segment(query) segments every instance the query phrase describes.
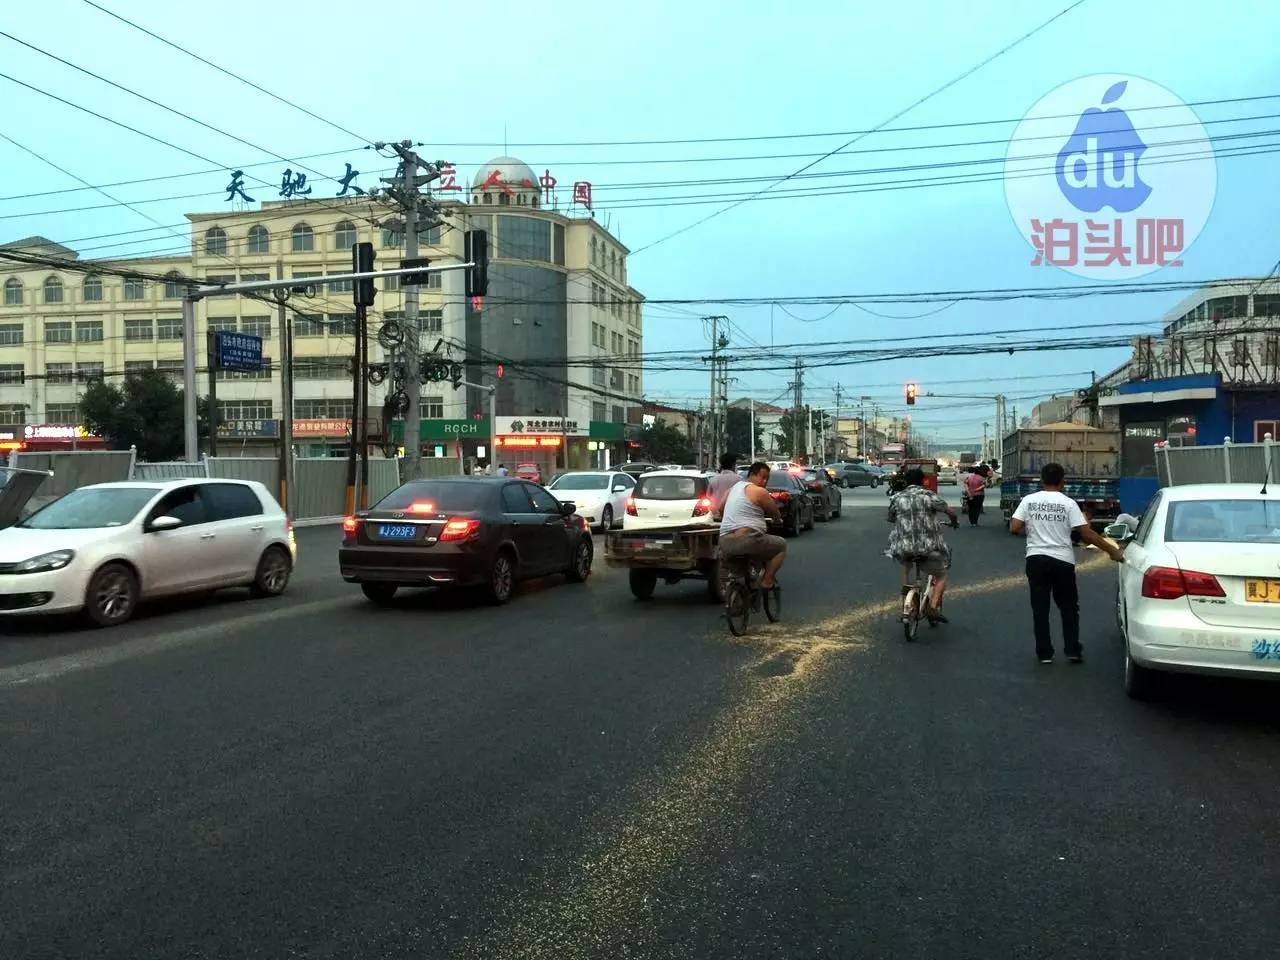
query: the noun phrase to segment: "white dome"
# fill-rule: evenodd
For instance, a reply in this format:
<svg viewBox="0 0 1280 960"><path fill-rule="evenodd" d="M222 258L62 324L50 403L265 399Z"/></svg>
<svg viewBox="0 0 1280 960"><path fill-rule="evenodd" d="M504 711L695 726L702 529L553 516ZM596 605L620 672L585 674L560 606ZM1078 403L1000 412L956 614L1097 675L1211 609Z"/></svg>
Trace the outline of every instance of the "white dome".
<svg viewBox="0 0 1280 960"><path fill-rule="evenodd" d="M492 188L493 184L489 182L494 173L497 172L497 182L513 189L540 190L538 177L530 167L522 161L512 157L502 156L491 160L483 165L473 179L472 189L484 189L487 183Z"/></svg>

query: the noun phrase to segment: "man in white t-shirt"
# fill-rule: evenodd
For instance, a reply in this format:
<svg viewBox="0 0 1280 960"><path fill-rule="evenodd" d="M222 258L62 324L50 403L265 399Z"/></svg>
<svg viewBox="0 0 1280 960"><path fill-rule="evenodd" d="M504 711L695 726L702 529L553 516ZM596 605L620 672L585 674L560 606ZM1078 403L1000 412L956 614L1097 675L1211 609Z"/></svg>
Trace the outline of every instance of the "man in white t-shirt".
<svg viewBox="0 0 1280 960"><path fill-rule="evenodd" d="M1070 662L1083 663L1083 651L1079 637L1079 605L1072 535L1075 531L1083 542L1096 546L1117 562L1123 562L1123 548L1095 533L1076 503L1062 492L1065 472L1061 464L1049 463L1041 471L1042 491L1023 498L1013 515L1009 529L1014 535L1026 535L1026 574L1029 582L1037 656L1041 663L1052 663L1054 654L1049 621L1050 599L1058 606L1062 621L1064 650Z"/></svg>

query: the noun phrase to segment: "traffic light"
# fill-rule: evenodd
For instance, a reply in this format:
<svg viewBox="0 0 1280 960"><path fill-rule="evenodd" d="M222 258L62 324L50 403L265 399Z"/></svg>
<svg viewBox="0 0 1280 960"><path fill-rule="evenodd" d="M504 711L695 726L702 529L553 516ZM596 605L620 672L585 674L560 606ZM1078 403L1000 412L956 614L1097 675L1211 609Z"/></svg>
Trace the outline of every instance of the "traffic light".
<svg viewBox="0 0 1280 960"><path fill-rule="evenodd" d="M424 272L403 274L400 277L402 286L428 285L430 274L425 270L430 264L429 258L421 258L401 259L399 264L401 269L419 269Z"/></svg>
<svg viewBox="0 0 1280 960"><path fill-rule="evenodd" d="M499 363L496 368L496 377L499 379L503 379L505 372L505 368L503 364Z"/></svg>
<svg viewBox="0 0 1280 960"><path fill-rule="evenodd" d="M918 391L917 384L913 383L906 384L905 393L907 405L915 405Z"/></svg>
<svg viewBox="0 0 1280 960"><path fill-rule="evenodd" d="M465 259L475 265L466 271L465 286L465 294L467 298L482 297L487 294L488 247L486 230L468 230L465 235Z"/></svg>
<svg viewBox="0 0 1280 960"><path fill-rule="evenodd" d="M373 244L368 242L361 242L352 245L352 273L365 273L374 271L376 255ZM357 279L353 285L353 301L356 306L373 306L377 291L375 287L373 278Z"/></svg>

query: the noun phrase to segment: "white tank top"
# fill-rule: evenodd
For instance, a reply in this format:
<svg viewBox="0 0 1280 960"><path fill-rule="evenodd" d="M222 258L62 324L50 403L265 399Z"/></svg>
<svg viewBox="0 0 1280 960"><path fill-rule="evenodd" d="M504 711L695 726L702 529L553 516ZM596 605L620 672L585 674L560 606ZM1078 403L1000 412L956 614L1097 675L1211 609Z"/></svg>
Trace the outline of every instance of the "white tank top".
<svg viewBox="0 0 1280 960"><path fill-rule="evenodd" d="M722 515L721 530L727 533L742 528L748 528L763 533L767 532L767 523L763 510L747 498L746 492L750 482L744 480L732 487L726 499Z"/></svg>

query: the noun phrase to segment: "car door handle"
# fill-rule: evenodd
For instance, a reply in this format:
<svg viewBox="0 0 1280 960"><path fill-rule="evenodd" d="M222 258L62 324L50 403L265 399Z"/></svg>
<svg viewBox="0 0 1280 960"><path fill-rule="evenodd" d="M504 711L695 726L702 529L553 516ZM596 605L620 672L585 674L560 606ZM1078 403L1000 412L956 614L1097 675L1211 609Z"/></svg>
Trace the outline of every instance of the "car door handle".
<svg viewBox="0 0 1280 960"><path fill-rule="evenodd" d="M255 525L250 528L252 532L262 532L264 529L264 525L258 524L260 525Z"/></svg>
<svg viewBox="0 0 1280 960"><path fill-rule="evenodd" d="M205 533L200 536L200 540L211 540L215 538L217 534L211 533Z"/></svg>

